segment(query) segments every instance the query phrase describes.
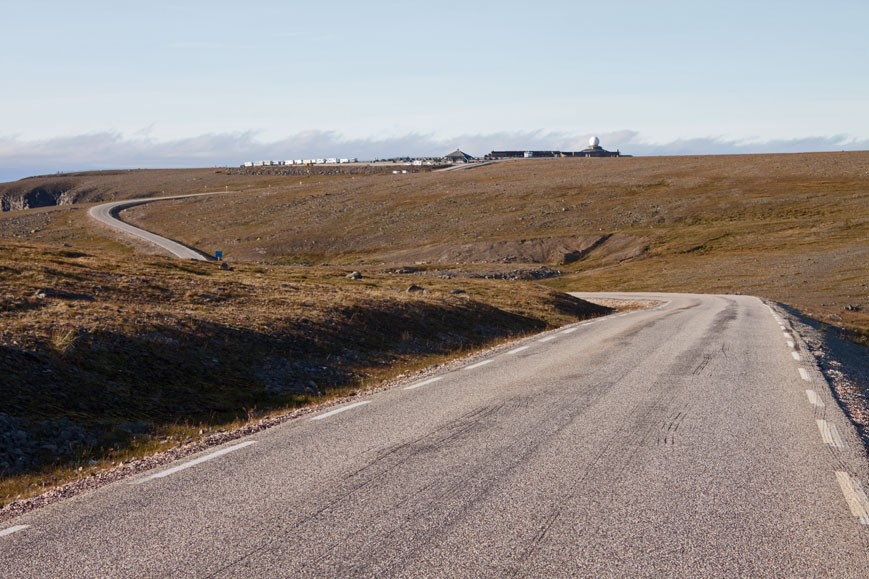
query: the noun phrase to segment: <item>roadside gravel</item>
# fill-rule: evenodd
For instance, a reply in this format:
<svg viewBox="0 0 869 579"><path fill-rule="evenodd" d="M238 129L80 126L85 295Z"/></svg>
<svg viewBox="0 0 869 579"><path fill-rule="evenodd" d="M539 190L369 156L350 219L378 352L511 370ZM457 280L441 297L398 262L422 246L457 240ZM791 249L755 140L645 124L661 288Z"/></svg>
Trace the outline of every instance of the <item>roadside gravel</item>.
<svg viewBox="0 0 869 579"><path fill-rule="evenodd" d="M869 451L869 349L848 339L839 328L820 323L802 315L795 309L772 302L770 303L786 315L805 342L818 364L818 368L832 387L833 392L849 419L853 422L861 436L864 445Z"/></svg>

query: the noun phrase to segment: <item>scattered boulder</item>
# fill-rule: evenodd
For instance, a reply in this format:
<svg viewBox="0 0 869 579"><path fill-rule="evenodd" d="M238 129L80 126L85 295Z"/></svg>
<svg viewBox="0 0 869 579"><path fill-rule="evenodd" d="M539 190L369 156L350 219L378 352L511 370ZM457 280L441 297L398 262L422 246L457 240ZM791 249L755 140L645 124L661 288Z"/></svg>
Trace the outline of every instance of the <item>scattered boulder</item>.
<svg viewBox="0 0 869 579"><path fill-rule="evenodd" d="M466 294L466 291L462 289L457 289L459 288L455 289L452 289L450 293L455 295L462 294Z"/></svg>
<svg viewBox="0 0 869 579"><path fill-rule="evenodd" d="M414 284L411 284L406 291L409 293L420 292L425 290L421 287Z"/></svg>
<svg viewBox="0 0 869 579"><path fill-rule="evenodd" d="M345 275L347 279L356 280L362 279L362 277L363 277L361 273L357 271L354 271L349 274Z"/></svg>

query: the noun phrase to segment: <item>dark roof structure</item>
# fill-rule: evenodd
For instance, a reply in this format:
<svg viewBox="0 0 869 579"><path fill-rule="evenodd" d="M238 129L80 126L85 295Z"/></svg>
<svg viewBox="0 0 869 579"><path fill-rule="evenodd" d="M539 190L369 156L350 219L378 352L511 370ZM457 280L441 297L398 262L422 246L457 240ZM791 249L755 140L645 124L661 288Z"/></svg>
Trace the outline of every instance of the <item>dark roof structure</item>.
<svg viewBox="0 0 869 579"><path fill-rule="evenodd" d="M578 157L616 157L621 156L619 151L613 152L604 149L598 145L592 145L580 151L571 153L571 156Z"/></svg>
<svg viewBox="0 0 869 579"><path fill-rule="evenodd" d="M473 160L473 157L464 152L457 148L455 151L443 157L446 160L453 162L467 162Z"/></svg>

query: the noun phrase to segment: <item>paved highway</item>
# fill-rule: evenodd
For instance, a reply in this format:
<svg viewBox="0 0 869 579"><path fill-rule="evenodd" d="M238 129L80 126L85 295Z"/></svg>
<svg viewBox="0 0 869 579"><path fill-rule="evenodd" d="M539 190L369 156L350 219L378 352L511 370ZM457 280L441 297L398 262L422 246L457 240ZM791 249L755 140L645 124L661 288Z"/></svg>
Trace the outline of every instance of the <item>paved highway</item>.
<svg viewBox="0 0 869 579"><path fill-rule="evenodd" d="M116 216L122 209L151 202L178 199L207 195L224 194L215 192L145 199L126 200L107 203L92 207L89 211L89 215L96 220L111 227L140 238L160 247L175 256L180 258L206 261L213 259L206 254L174 241L121 221Z"/></svg>
<svg viewBox="0 0 869 579"><path fill-rule="evenodd" d="M787 319L757 299L744 296L646 295L663 301L656 309L629 312L535 336L454 370L295 420L224 447L19 517L0 528L0 574L4 577L246 577L270 575L300 577L866 577L869 569L869 507L863 487L869 479L864 449Z"/></svg>

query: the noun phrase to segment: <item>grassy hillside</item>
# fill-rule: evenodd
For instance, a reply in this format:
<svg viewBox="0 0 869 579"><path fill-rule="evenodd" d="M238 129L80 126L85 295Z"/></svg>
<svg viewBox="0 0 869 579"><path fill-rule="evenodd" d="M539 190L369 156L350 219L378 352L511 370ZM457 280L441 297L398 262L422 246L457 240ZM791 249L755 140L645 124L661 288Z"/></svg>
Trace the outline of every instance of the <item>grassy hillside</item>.
<svg viewBox="0 0 869 579"><path fill-rule="evenodd" d="M222 250L229 261L317 264L345 264L382 270L409 265L428 269L433 276L473 271L486 273L547 264L567 273L546 283L564 289L656 290L752 293L788 303L825 322L865 331L869 326L867 311L869 268L869 152L850 152L821 154L545 160L514 161L463 171L401 175L375 174L228 176L212 172L215 179L232 178L239 193L146 205L124 211L125 219L207 251ZM6 233L44 241L109 244L110 235L94 231L80 211L49 209L0 214L0 226ZM190 179L204 179L202 170L173 173L178 193ZM118 180L119 196L139 195L143 177L132 178L127 191Z"/></svg>
<svg viewBox="0 0 869 579"><path fill-rule="evenodd" d="M493 280L421 280L398 274L379 274L352 281L340 269L238 264L228 271L213 263L190 262L158 257L132 260L103 250L90 252L0 241L0 442L0 506L17 496L30 494L55 477L76 476L70 467L106 464L170 446L243 420L355 391L385 378L442 360L446 357L609 311L547 288L518 281L507 291ZM423 291L406 291L415 280Z"/></svg>

